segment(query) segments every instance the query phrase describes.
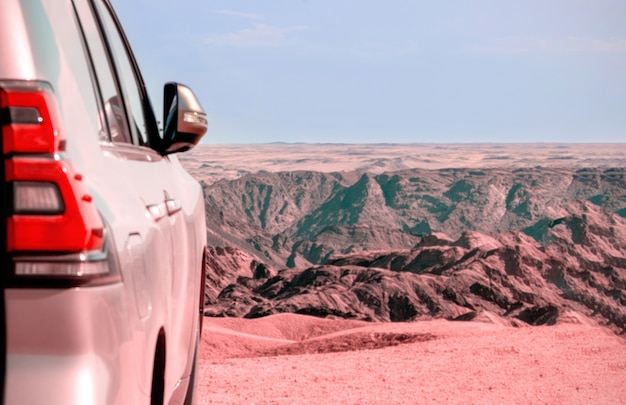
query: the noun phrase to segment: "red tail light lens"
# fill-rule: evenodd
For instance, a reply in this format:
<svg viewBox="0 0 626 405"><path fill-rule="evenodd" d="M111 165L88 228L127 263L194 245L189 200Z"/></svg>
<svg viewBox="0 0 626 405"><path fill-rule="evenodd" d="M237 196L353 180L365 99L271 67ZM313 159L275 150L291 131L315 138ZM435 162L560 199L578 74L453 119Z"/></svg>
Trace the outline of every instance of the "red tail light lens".
<svg viewBox="0 0 626 405"><path fill-rule="evenodd" d="M69 160L64 155L65 139L54 93L48 84L40 82L0 82L0 126L4 159L4 191L12 197L7 199L6 240L6 249L13 257L15 276L49 275L54 277L63 276L91 276L108 272L107 259L101 255L105 249L104 226L96 207L87 191L80 174L76 173Z"/></svg>
<svg viewBox="0 0 626 405"><path fill-rule="evenodd" d="M4 154L17 153L46 153L51 154L64 150L64 140L63 133L59 127L60 123L58 110L49 85L39 82L9 82L0 85L0 106L3 118L2 137Z"/></svg>
<svg viewBox="0 0 626 405"><path fill-rule="evenodd" d="M53 187L59 191L61 199L55 203L63 210L40 213L22 213L25 205L31 205L41 210L45 203L41 201L30 201L22 202L22 206L14 206L12 216L7 219L7 250L11 252L16 251L47 252L51 251L64 252L79 252L93 250L102 248L103 225L96 208L82 183L82 178L74 173L68 162L60 159L41 157L13 157L5 162L5 175L6 181L14 184L14 194L16 198L15 188L26 183L43 187ZM54 205L54 200L47 203Z"/></svg>

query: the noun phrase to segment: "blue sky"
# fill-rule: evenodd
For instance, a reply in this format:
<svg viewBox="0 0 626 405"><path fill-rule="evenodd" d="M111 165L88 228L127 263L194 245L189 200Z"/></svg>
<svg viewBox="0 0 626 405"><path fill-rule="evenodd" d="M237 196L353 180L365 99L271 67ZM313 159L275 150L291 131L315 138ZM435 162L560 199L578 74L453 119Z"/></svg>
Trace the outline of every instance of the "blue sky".
<svg viewBox="0 0 626 405"><path fill-rule="evenodd" d="M203 140L208 143L323 142L358 143L389 142L626 142L626 0L386 0L112 0L131 42L155 104L160 107L162 83L175 80L191 86L209 116L209 132Z"/></svg>

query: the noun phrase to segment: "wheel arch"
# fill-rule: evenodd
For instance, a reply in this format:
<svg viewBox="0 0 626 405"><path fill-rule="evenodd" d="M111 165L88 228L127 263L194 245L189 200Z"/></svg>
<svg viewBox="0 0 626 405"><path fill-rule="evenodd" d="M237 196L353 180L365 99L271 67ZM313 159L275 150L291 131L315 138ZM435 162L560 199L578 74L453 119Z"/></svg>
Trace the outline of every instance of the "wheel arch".
<svg viewBox="0 0 626 405"><path fill-rule="evenodd" d="M150 397L150 405L163 405L164 401L165 383L166 352L166 343L165 330L161 328L158 334L154 353L152 377Z"/></svg>

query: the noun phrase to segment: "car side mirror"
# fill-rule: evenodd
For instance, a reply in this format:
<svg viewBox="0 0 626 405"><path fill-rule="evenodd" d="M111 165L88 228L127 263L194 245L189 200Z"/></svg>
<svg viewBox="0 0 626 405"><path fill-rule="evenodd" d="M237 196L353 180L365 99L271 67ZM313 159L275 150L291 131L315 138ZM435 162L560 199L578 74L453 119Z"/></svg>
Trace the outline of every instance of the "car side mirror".
<svg viewBox="0 0 626 405"><path fill-rule="evenodd" d="M176 83L166 83L164 87L164 115L163 144L162 153L167 154L186 151L190 149L196 145L207 131L208 123L207 116L196 97L190 88L184 85Z"/></svg>

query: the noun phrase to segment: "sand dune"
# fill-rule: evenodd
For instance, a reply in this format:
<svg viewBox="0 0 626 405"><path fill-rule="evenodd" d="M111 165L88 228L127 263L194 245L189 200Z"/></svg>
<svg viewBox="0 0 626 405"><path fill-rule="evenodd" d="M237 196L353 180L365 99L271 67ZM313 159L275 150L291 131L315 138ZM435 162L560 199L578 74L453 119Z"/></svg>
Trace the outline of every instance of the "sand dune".
<svg viewBox="0 0 626 405"><path fill-rule="evenodd" d="M321 319L291 314L281 314L260 319L206 318L199 381L200 404L407 404L411 403L484 404L621 404L626 396L626 345L623 339L611 334L587 319L574 314L572 322L546 327L511 327L496 316L484 314L481 322L451 322L442 320L408 323L367 323L343 320Z"/></svg>

